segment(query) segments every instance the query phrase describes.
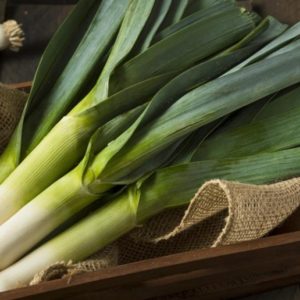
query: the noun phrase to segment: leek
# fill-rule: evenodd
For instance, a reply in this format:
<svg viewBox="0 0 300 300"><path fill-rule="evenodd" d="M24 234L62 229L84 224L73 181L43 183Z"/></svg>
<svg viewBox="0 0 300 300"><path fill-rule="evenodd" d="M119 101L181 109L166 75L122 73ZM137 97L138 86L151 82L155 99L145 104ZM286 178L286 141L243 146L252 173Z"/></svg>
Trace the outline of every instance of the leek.
<svg viewBox="0 0 300 300"><path fill-rule="evenodd" d="M224 120L230 113L300 82L300 68L296 63L300 58L297 42L286 44L300 35L300 27L296 25L282 34L286 27L270 17L264 20L256 27L257 15L244 12L229 2L213 6L182 19L189 9L188 1L181 1L174 12L171 8L176 2L164 2L135 0L121 4L110 0L100 4L95 1L84 12L88 20L82 34L88 40L96 31L95 20L103 21L105 9L112 9L119 16L113 21L114 27L106 35L105 43L99 48L90 50L97 52L97 63L101 61L100 76L94 87L87 93L91 86L85 84L95 66L92 62L82 77L71 80L72 85L77 81L78 89L61 99L55 97L68 86L63 80L60 90L55 84L47 100L41 103L42 110L50 114L51 118L47 121L36 101L50 88L40 82L48 69L47 61L43 64L27 106L13 140L2 158L9 165L2 173L8 173L28 154L22 162L0 186L0 241L0 269L4 269L19 259L48 235L90 204L130 184L128 188L92 215L27 256L0 274L0 289L12 288L11 275L18 272L18 284L27 283L30 275L45 266L40 255L45 254L47 264L55 260L82 259L162 210L187 203L193 191L205 180L215 177L261 183L297 174L299 148L286 150L300 144L294 131L298 128L297 109L293 97L288 96L290 108L274 114L276 100L269 102L261 101L252 111L260 110L251 124L226 127ZM216 135L212 133L223 121L225 130L221 138L230 140L237 149L226 148L221 159L207 148ZM68 74L72 69L72 59L89 44L83 40L72 45L73 56L49 75L53 81L54 74ZM82 234L90 225L100 225L102 230L97 237L92 232L81 239L81 245L73 238L77 234ZM268 162L265 175L257 174L264 162ZM253 133L261 130L261 139L253 143ZM27 130L36 122L40 124L32 133ZM273 130L263 132L264 126L271 124ZM164 192L175 194L165 201ZM182 184L187 185L185 191L176 191ZM282 130L283 124L291 129L287 134ZM59 245L63 242L70 242L63 250ZM78 101L80 92L86 94L82 101ZM82 247L83 241L87 241L88 249ZM240 130L238 135L229 136L236 130ZM193 181L185 182L193 174ZM65 44L60 50L69 48ZM205 159L212 154L212 160ZM82 90L80 84L87 86ZM58 251L51 250L54 245ZM75 69L84 61L84 57ZM268 109L274 112L268 115ZM176 163L170 167L161 167Z"/></svg>
<svg viewBox="0 0 300 300"><path fill-rule="evenodd" d="M178 147L177 142L193 131L237 109L275 92L283 89L300 81L300 66L295 67L295 62L300 59L299 51L294 50L254 64L234 73L221 77L194 89L183 96L172 100L173 104L168 96L167 103L163 103L159 97L152 99L147 108L133 124L117 138L111 142L101 151L96 151L97 139L97 134L92 139L85 157L77 167L55 182L21 209L5 223L0 228L0 236L5 235L6 242L0 245L1 268L5 268L24 254L39 241L65 221L91 203L102 196L114 186L131 183L159 167L169 157L162 155L163 160L158 159L158 155L162 153L169 148ZM21 239L25 236L31 237L26 240ZM278 74L275 78L269 75ZM163 107L164 112L160 113ZM6 251L13 248L13 251Z"/></svg>
<svg viewBox="0 0 300 300"><path fill-rule="evenodd" d="M202 161L173 166L158 170L151 176L134 184L113 199L107 204L32 252L10 267L0 273L0 292L28 284L35 274L58 261L80 261L93 254L142 223L152 216L166 209L187 204L202 183L213 178L221 178L229 180L238 180L242 182L260 184L299 175L300 157L300 149L296 148L272 153L261 154L238 159L230 159L218 161ZM263 167L264 173L260 172Z"/></svg>
<svg viewBox="0 0 300 300"><path fill-rule="evenodd" d="M275 39L250 57L242 62L242 63L235 67L231 70L228 72L233 72L240 69L265 57L272 54L275 51L279 49L287 44L292 41L292 40L300 37L300 22L299 22L284 32L284 34L280 35Z"/></svg>
<svg viewBox="0 0 300 300"><path fill-rule="evenodd" d="M186 16L196 11L206 9L211 7L212 6L221 2L234 2L234 0L227 0L223 1L217 0L190 0L188 5L184 13L184 16Z"/></svg>
<svg viewBox="0 0 300 300"><path fill-rule="evenodd" d="M0 216L0 223L2 223L15 213L25 204L32 199L65 173L80 160L84 153L88 140L94 131L110 119L121 113L147 101L149 96L165 82L176 75L170 72L146 80L129 87L95 105L94 91L72 110L70 114L63 118L43 140L27 157L20 165L3 183L0 187L0 201L1 205ZM222 74L254 52L262 44L254 42L247 45L239 42L240 49L220 56L197 65L178 76L168 85L157 93L155 102L168 103L170 96L177 97L196 85L200 85ZM138 56L142 67L149 57L148 51L155 48L155 55L160 52L169 57L169 53L159 47L153 46ZM184 41L190 32L186 30L184 35L179 31L179 37L175 34L167 40L177 42ZM199 24L197 31L203 32L203 25ZM248 17L241 15L241 21L243 24ZM240 11L235 9L234 15L240 16ZM27 178L21 184L18 178ZM159 67L159 62L151 64ZM199 53L199 58L203 57L203 53ZM33 176L28 176L28 169ZM174 54L182 55L176 50ZM245 24L253 24L248 20ZM204 39L205 31L200 39ZM128 98L126 103L123 98ZM199 48L203 47L201 42Z"/></svg>
<svg viewBox="0 0 300 300"><path fill-rule="evenodd" d="M136 46L134 48L131 54L133 56L143 52L153 43L153 39L155 35L171 8L172 0L167 0L165 1L156 1L153 8L152 12L145 26L143 31L140 36Z"/></svg>
<svg viewBox="0 0 300 300"><path fill-rule="evenodd" d="M172 0L171 5L171 7L166 16L160 27L160 29L162 29L166 27L168 27L173 24L175 24L181 20L188 4L188 0Z"/></svg>

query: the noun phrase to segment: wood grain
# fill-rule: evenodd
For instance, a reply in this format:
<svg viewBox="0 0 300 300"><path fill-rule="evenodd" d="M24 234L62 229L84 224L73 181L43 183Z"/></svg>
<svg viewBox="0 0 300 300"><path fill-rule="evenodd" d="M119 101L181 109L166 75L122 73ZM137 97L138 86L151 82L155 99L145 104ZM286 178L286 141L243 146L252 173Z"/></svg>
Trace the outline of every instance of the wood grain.
<svg viewBox="0 0 300 300"><path fill-rule="evenodd" d="M42 299L108 299L120 299L121 294L123 299L149 299L155 297L197 288L201 295L201 299L224 299L267 290L275 286L277 287L295 283L300 281L300 231L266 238L260 240L212 249L192 251L110 268L103 271L74 276L71 280L64 279L45 283L31 287L0 294L0 299L4 300L21 299L35 300Z"/></svg>
<svg viewBox="0 0 300 300"><path fill-rule="evenodd" d="M25 90L29 90L31 87L32 86L32 82L30 81L26 81L28 82L23 82L12 84L5 84L5 86L8 86L10 88Z"/></svg>

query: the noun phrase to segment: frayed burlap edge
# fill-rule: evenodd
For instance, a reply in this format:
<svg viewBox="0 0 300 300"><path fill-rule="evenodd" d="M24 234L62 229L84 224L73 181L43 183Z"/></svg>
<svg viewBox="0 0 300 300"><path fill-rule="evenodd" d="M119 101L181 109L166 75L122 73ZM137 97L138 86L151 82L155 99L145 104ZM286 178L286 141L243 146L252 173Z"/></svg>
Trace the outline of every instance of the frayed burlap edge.
<svg viewBox="0 0 300 300"><path fill-rule="evenodd" d="M30 285L34 285L41 282L53 280L67 277L71 277L78 274L95 271L106 268L110 266L118 265L118 250L117 245L113 244L108 246L101 251L90 257L90 258L78 263L73 263L72 261L66 262L58 262L52 265L38 273L34 277L30 283Z"/></svg>
<svg viewBox="0 0 300 300"><path fill-rule="evenodd" d="M157 243L171 239L223 211L227 210L228 212L222 220L225 224L218 236L211 246L214 246L258 238L264 236L279 225L299 207L300 201L300 178L293 179L269 185L257 185L245 184L223 180L213 180L209 181L202 186L191 200L189 206L185 209L170 211L152 219L146 226L137 229L131 233L132 239L141 242L146 242ZM181 214L180 222L176 223L178 219L175 215ZM166 225L163 223L169 223L168 231L164 232Z"/></svg>

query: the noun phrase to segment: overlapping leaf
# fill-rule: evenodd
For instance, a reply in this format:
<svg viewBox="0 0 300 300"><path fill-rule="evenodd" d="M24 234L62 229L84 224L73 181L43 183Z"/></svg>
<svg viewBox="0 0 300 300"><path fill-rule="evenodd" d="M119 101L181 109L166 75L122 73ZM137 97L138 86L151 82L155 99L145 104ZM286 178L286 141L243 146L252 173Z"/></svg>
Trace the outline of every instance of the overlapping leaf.
<svg viewBox="0 0 300 300"><path fill-rule="evenodd" d="M300 125L299 117L300 111L299 105L300 101L300 88L298 87L287 94L280 97L269 103L256 117L253 121L249 123L245 122L243 126L231 127L226 131L220 131L202 144L194 155L194 159L219 159L229 157L240 157L262 152L271 152L294 147L300 144L300 140L298 132ZM222 147L218 147L221 143Z"/></svg>

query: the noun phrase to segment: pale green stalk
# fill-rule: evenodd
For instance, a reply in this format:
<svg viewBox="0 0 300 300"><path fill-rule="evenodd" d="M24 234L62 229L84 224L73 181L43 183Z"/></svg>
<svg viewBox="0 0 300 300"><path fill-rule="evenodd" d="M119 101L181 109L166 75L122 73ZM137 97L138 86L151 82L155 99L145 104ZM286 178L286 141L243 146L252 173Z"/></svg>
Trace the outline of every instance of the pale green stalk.
<svg viewBox="0 0 300 300"><path fill-rule="evenodd" d="M26 206L11 217L8 221L1 225L0 230L0 238L1 242L0 247L1 256L0 263L0 270L4 269L29 250L34 245L46 235L56 228L58 224L62 223L91 202L96 200L98 195L90 193L88 189L81 183L81 177L79 176L80 170L74 169L72 172L58 180L55 185L51 186L26 205ZM18 228L17 232L12 228ZM12 234L15 237L12 239ZM23 241L20 243L20 238Z"/></svg>
<svg viewBox="0 0 300 300"><path fill-rule="evenodd" d="M146 102L151 95L170 78L172 73L154 77L125 89L120 93L114 95L106 99L108 85L110 74L114 69L124 58L133 47L151 11L154 1L147 1L146 8L143 0L133 0L127 11L111 53L95 87L87 96L88 104L83 99L84 112L81 113L81 109L64 117L34 149L35 142L29 146L31 152L19 166L3 183L0 187L0 201L1 205L0 214L0 224L4 221L26 203L74 166L82 157L86 148L88 141L92 134L97 128L116 116ZM41 136L43 136L45 127L41 126L35 133L39 137L34 141L39 141ZM6 164L10 162L10 156L5 155L1 158L6 160ZM18 183L22 177L22 184ZM97 106L93 105L100 102ZM120 103L127 101L125 104Z"/></svg>
<svg viewBox="0 0 300 300"><path fill-rule="evenodd" d="M83 260L111 243L138 225L144 223L147 219L168 208L187 205L199 187L207 180L214 178L237 180L248 183L266 183L284 178L298 175L300 164L300 148L289 150L284 150L280 152L251 156L237 160L207 161L202 161L173 166L158 170L153 175L136 183L96 211L29 254L4 271L0 273L0 291L4 291L28 284L35 274L57 262L64 261L71 261L75 262ZM260 172L263 167L264 173Z"/></svg>
<svg viewBox="0 0 300 300"><path fill-rule="evenodd" d="M49 247L40 248L31 254L3 272L0 276L0 291L4 291L24 285L28 284L33 277L33 275L42 270L46 267L52 264L53 261L57 262L63 260L68 261L71 256L76 262L86 257L87 253L91 254L97 251L99 247L103 247L131 229L135 226L136 204L133 199L128 201L127 194L125 197L113 202L102 208L102 215L96 214L81 226L74 227L72 233L61 239L64 243L63 247L60 240L56 240L52 242L51 246L55 247L56 253ZM99 233L98 236L94 233ZM18 275L16 277L16 271Z"/></svg>
<svg viewBox="0 0 300 300"><path fill-rule="evenodd" d="M79 161L86 150L86 146L91 135L97 129L95 121L99 117L97 111L87 114L75 117L68 116L63 118L46 137L22 163L18 167L7 179L0 187L1 202L0 215L0 223L3 223L16 213L20 208L46 188L56 179L57 174L62 175L73 167L75 162ZM108 143L119 135L128 127L133 123L146 106L142 105L126 113L120 115L103 125L97 130L99 138L96 149L98 151L107 145ZM62 154L68 154L67 159ZM48 171L55 170L54 174Z"/></svg>

